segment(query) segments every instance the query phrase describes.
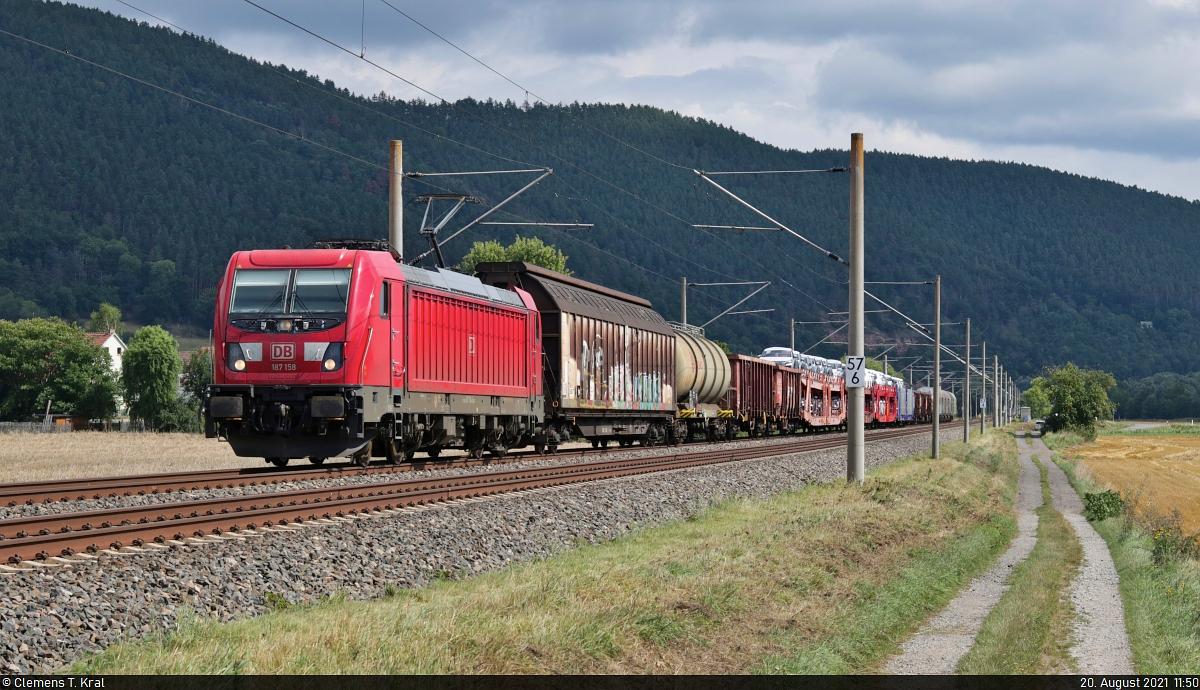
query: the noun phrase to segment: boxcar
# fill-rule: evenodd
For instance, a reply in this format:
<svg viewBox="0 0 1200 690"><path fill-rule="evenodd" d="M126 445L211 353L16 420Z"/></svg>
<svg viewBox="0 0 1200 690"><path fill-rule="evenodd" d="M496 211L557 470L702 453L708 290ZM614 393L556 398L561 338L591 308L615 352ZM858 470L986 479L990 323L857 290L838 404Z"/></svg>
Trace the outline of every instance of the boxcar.
<svg viewBox="0 0 1200 690"><path fill-rule="evenodd" d="M541 317L546 387L547 442L552 448L575 433L586 437L599 447L613 439L626 444L638 439L651 444L668 441L676 413L676 340L674 331L646 300L524 262L487 262L476 265L476 274L483 283L499 288L518 287L530 295Z"/></svg>

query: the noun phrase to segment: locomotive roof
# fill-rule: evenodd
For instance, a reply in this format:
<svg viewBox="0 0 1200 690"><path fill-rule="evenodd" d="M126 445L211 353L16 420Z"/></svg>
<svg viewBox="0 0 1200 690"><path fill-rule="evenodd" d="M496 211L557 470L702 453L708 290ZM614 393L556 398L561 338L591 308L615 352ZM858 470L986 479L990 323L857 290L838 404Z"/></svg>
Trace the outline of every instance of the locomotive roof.
<svg viewBox="0 0 1200 690"><path fill-rule="evenodd" d="M475 277L449 270L427 269L401 264L399 268L409 284L425 286L467 295L512 306L524 308L524 304L518 294L510 290L502 289L485 284Z"/></svg>
<svg viewBox="0 0 1200 690"><path fill-rule="evenodd" d="M674 333L663 317L652 309L650 301L524 262L483 262L476 265L476 272L484 283L501 287L515 285L527 291L532 295L539 310L545 313L564 312L623 324L639 329L670 335Z"/></svg>

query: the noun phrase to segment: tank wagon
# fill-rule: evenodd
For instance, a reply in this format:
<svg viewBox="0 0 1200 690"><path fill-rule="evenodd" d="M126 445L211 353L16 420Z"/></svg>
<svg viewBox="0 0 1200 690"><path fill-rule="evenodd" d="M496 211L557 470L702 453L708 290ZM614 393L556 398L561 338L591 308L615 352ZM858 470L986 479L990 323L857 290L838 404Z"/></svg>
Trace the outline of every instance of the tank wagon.
<svg viewBox="0 0 1200 690"><path fill-rule="evenodd" d="M305 456L318 465L329 457L348 456L365 465L373 453L398 463L420 449L436 455L445 447L461 447L479 456L485 450L499 454L544 435L539 314L529 294L517 288L499 289L462 274L404 266L378 245L348 243L341 247L297 250L260 250L237 252L232 256L219 289L215 317L215 376L203 403L206 436L226 439L238 456L260 456L279 466Z"/></svg>

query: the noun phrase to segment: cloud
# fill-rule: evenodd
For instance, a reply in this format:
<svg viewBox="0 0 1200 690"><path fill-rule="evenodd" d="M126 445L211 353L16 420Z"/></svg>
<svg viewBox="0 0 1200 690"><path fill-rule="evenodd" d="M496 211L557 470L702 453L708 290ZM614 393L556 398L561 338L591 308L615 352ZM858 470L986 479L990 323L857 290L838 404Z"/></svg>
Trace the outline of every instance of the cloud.
<svg viewBox="0 0 1200 690"><path fill-rule="evenodd" d="M975 0L844 0L837 2L770 0L613 0L586 2L559 0L449 0L421 5L388 0L514 80L553 102L590 101L645 103L713 119L768 142L788 148L845 147L850 130L867 132L869 145L918 154L1023 161L1121 181L1192 198L1200 197L1200 7L1198 0L1021 0L1010 2ZM477 97L523 100L524 93L375 0L360 1L255 0L357 52L364 43L368 56L446 98ZM360 93L416 97L417 91L238 0L183 4L169 0L136 0L132 3L250 56L309 70ZM146 18L112 0L89 0L85 3L139 19Z"/></svg>

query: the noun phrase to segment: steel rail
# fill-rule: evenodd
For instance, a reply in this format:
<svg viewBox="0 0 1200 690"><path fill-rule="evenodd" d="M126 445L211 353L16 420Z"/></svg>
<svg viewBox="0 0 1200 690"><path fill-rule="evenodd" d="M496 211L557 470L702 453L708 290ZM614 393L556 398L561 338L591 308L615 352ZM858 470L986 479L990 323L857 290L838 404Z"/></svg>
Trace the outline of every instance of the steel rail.
<svg viewBox="0 0 1200 690"><path fill-rule="evenodd" d="M307 480L501 464L553 457L566 459L618 452L635 452L657 448L640 446L587 449L560 450L551 455L542 455L534 451L516 451L501 457L475 458L466 457L419 459L396 465L376 463L364 468L349 462L317 466L301 466L280 468L261 467L101 477L96 478L7 483L0 483L0 505L11 507L23 504L53 503L215 489L240 488ZM760 439L787 443L796 437L780 436Z"/></svg>
<svg viewBox="0 0 1200 690"><path fill-rule="evenodd" d="M22 527L21 536L0 541L0 551L8 552L7 562L16 564L29 559L46 560L55 552L68 556L82 551L95 552L145 544L242 531L315 520L339 518L451 500L750 459L764 458L841 446L841 439L807 439L785 443L660 456L560 465L341 487L290 491L215 499L72 513L0 521L0 528L11 534L11 526ZM873 441L924 433L923 428L886 429L870 435ZM99 528L91 525L91 520L105 519ZM40 533L27 535L32 528ZM120 517L122 524L112 524Z"/></svg>
<svg viewBox="0 0 1200 690"><path fill-rule="evenodd" d="M14 506L127 496L228 488L241 488L297 481L463 467L522 461L541 455L520 452L509 454L501 458L480 459L464 457L417 460L397 465L376 463L364 468L351 463L289 468L246 468L104 477L96 478L0 484L0 505ZM558 452L554 457L568 458L598 452L592 448Z"/></svg>

